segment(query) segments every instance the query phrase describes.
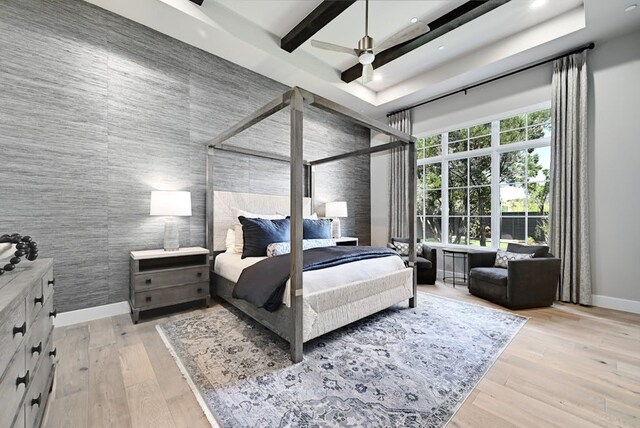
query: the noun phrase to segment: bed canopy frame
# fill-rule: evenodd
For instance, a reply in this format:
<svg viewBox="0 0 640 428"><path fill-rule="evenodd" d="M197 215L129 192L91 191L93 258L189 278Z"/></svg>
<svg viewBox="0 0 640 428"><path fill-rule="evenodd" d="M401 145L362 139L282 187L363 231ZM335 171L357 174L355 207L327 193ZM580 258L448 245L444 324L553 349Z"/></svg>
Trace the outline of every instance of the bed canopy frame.
<svg viewBox="0 0 640 428"><path fill-rule="evenodd" d="M290 164L290 210L291 222L290 307L282 307L278 311L286 310L291 312L287 335L290 345L290 355L293 362L301 361L303 356L303 201L305 194L305 168L309 169L308 179L312 180L314 166L352 157L366 155L398 148L408 149L407 163L408 179L408 218L410 242L416 243L416 153L415 148L416 138L357 112L298 87L293 87L225 131L207 143L207 190L206 205L207 229L206 234L207 246L213 255L214 247L213 203L214 184L213 174L215 151L220 150L285 162ZM309 161L303 159L303 125L305 104L350 120L354 123L390 136L392 141L385 144ZM290 110L290 157L277 154L225 144L226 141L288 106ZM409 251L409 267L413 269L413 296L409 301L410 308L417 305L416 251ZM313 184L308 187L313 190Z"/></svg>

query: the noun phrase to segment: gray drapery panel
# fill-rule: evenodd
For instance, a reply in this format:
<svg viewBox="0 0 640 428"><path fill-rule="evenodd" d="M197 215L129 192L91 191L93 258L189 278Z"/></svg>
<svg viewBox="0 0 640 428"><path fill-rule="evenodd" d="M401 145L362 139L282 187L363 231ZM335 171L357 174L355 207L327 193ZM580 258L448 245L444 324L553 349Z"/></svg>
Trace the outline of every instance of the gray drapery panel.
<svg viewBox="0 0 640 428"><path fill-rule="evenodd" d="M562 259L559 300L587 305L591 305L591 278L589 232L587 111L587 90L588 86L586 52L571 55L555 61L552 83L552 120L553 130L551 142L551 186L550 243L553 254Z"/></svg>
<svg viewBox="0 0 640 428"><path fill-rule="evenodd" d="M390 161L389 182L390 189L389 238L396 237L408 237L409 234L407 216L408 216L408 185L407 154L408 146L391 149ZM392 115L388 118L390 126L408 134L412 135L412 126L411 111L403 111Z"/></svg>

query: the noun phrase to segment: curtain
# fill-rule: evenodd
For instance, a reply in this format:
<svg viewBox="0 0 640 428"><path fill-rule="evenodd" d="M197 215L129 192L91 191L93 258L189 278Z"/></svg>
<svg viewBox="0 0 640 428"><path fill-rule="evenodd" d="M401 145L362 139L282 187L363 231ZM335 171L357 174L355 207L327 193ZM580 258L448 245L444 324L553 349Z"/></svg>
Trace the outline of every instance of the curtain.
<svg viewBox="0 0 640 428"><path fill-rule="evenodd" d="M591 278L589 232L587 126L587 90L588 86L586 56L586 51L581 53L568 56L555 61L552 82L552 119L553 131L551 141L551 185L550 244L553 254L562 259L559 293L559 300L586 305L591 305Z"/></svg>
<svg viewBox="0 0 640 428"><path fill-rule="evenodd" d="M389 182L390 189L389 238L396 237L408 237L409 232L408 221L408 189L407 152L408 146L391 149L390 161ZM411 111L403 111L392 115L388 118L390 126L408 134L412 135L412 126Z"/></svg>

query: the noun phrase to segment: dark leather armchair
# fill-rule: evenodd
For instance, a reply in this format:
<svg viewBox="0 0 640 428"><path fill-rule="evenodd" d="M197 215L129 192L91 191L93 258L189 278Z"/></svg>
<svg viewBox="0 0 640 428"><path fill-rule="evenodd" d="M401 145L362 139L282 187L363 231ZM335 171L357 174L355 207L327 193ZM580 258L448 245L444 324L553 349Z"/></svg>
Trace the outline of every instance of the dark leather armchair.
<svg viewBox="0 0 640 428"><path fill-rule="evenodd" d="M522 309L551 306L556 298L557 288L560 275L560 259L554 257L548 253L548 246L529 246L514 244L509 244L507 251L519 253L535 253L534 258L509 261L507 269L494 266L497 252L473 252L468 254L468 288L470 293L474 295L511 309Z"/></svg>
<svg viewBox="0 0 640 428"><path fill-rule="evenodd" d="M416 256L417 274L417 284L435 284L436 279L437 265L436 250L426 244L422 243L422 256ZM407 243L409 242L409 238L392 238L392 241ZM408 260L408 256L400 256L406 263ZM392 242L388 246L393 247Z"/></svg>

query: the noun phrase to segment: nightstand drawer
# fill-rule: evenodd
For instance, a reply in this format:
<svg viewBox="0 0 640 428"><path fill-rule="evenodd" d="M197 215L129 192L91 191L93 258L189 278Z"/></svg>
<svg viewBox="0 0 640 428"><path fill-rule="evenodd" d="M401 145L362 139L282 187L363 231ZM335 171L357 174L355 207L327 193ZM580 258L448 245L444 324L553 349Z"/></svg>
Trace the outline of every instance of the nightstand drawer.
<svg viewBox="0 0 640 428"><path fill-rule="evenodd" d="M135 293L135 306L142 309L172 305L178 303L191 300L195 300L200 297L204 299L209 295L209 281L192 284L188 284L179 286L167 287L155 290L151 290Z"/></svg>
<svg viewBox="0 0 640 428"><path fill-rule="evenodd" d="M202 266L191 268L183 268L172 270L168 270L160 272L153 272L136 274L134 279L136 291L149 290L155 289L163 287L187 284L191 284L208 281L209 270L209 266Z"/></svg>
<svg viewBox="0 0 640 428"><path fill-rule="evenodd" d="M0 396L2 400L1 404L2 412L0 412L0 427L6 427L10 426L19 409L19 405L30 381L30 377L34 374L27 371L25 367L25 349L22 345L18 351L16 352L12 361L9 365L0 383Z"/></svg>
<svg viewBox="0 0 640 428"><path fill-rule="evenodd" d="M22 297L17 299L8 307L2 312L0 312L0 376L2 376L2 372L27 334L27 321L25 299L26 298Z"/></svg>

